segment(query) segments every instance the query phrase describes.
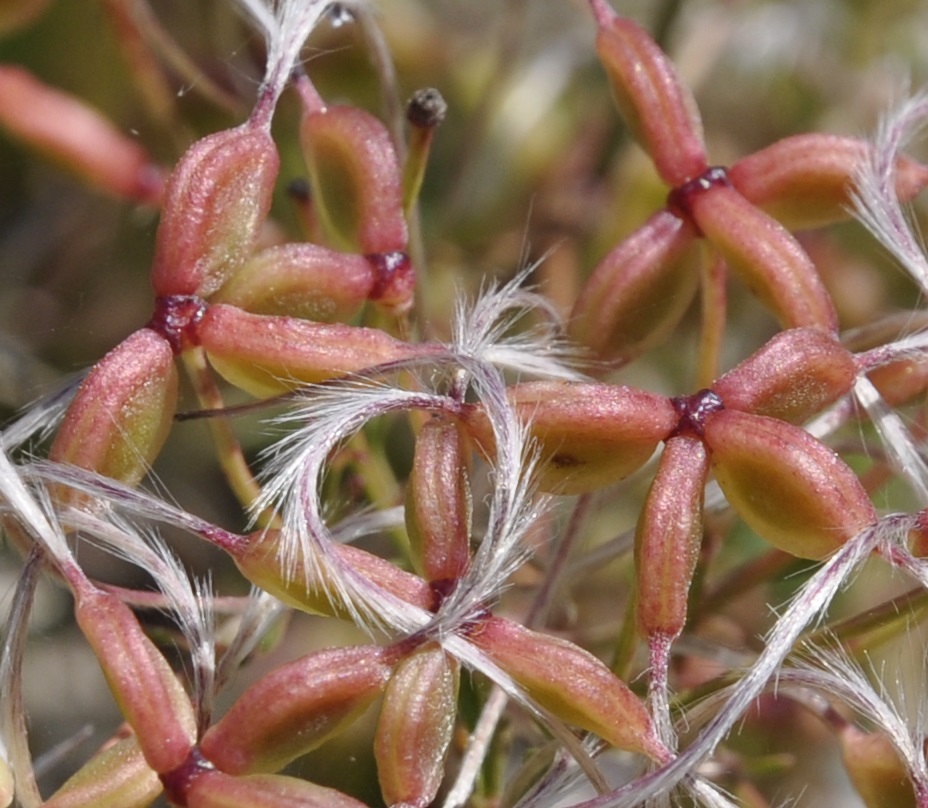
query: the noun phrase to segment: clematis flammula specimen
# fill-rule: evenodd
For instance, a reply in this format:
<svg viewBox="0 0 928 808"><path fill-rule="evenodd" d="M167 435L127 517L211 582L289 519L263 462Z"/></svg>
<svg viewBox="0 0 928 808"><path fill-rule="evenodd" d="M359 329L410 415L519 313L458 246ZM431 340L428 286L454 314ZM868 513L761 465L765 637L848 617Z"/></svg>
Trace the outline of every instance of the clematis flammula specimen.
<svg viewBox="0 0 928 808"><path fill-rule="evenodd" d="M92 805L98 808L144 808L152 803L162 791L162 786L157 774L146 762L136 738L132 736L113 743L98 753L60 787L48 801L44 803L43 808L87 808Z"/></svg>
<svg viewBox="0 0 928 808"><path fill-rule="evenodd" d="M306 656L278 668L247 689L222 719L208 730L198 746L205 758L222 771L231 774L251 774L277 771L291 761L314 748L355 720L385 688L397 659L395 652L375 646L360 646L349 648L330 649Z"/></svg>
<svg viewBox="0 0 928 808"><path fill-rule="evenodd" d="M660 176L671 186L667 206L605 256L594 270L575 303L571 321L572 335L608 360L626 362L663 339L679 321L695 293L697 279L681 258L697 237L704 237L787 328L814 326L833 332L837 324L835 310L810 258L784 226L806 228L845 218L852 202L855 174L869 150L864 142L828 135L793 136L736 163L731 170L708 166L699 118L692 96L679 79L671 63L641 27L615 13L604 0L590 0L598 25L597 48L621 111L633 135L651 157ZM897 162L896 190L902 200L912 199L928 182L928 168L903 158Z"/></svg>
<svg viewBox="0 0 928 808"><path fill-rule="evenodd" d="M414 808L426 808L435 798L444 776L444 763L454 730L459 679L458 663L438 645L430 644L422 647L399 662L386 687L375 736L374 751L382 794L387 805Z"/></svg>
<svg viewBox="0 0 928 808"><path fill-rule="evenodd" d="M304 109L301 131L301 141L326 232L335 247L366 253L406 252L408 236L403 209L403 194L399 166L394 145L386 128L377 118L358 108L340 105L326 105L306 76L301 76L297 83Z"/></svg>
<svg viewBox="0 0 928 808"><path fill-rule="evenodd" d="M431 583L450 583L463 576L469 564L472 505L468 471L470 456L469 440L460 426L448 418L437 416L424 424L417 438L412 472L407 489L406 522L412 560L417 571Z"/></svg>
<svg viewBox="0 0 928 808"><path fill-rule="evenodd" d="M177 376L171 346L157 332L146 328L134 333L103 358L88 374L68 412L49 453L51 461L68 463L103 474L131 485L137 484L159 451L169 431L177 399ZM74 495L60 489L59 495L73 499Z"/></svg>
<svg viewBox="0 0 928 808"><path fill-rule="evenodd" d="M668 752L655 734L650 718L638 697L597 658L570 642L535 632L503 618L490 617L476 624L470 636L471 640L483 650L542 706L569 723L593 732L617 748L635 752L658 762L667 760Z"/></svg>
<svg viewBox="0 0 928 808"><path fill-rule="evenodd" d="M702 538L703 488L711 468L735 511L762 537L793 556L823 559L877 518L871 502L851 469L830 449L792 422L803 422L850 390L858 373L854 357L836 338L817 328L785 330L716 381L711 389L671 399L625 387L590 383L534 382L509 387L509 398L540 447L540 486L559 493L589 492L623 478L643 465L662 441L666 444L638 522L636 533L637 620L644 636L665 646L683 630L690 585ZM481 447L490 440L486 415L476 408L467 411L464 422Z"/></svg>

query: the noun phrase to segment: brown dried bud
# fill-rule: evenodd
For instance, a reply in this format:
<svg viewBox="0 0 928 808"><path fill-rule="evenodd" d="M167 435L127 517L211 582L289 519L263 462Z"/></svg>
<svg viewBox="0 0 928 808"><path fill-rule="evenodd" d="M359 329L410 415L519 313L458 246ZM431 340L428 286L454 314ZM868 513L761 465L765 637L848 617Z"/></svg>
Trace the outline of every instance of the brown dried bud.
<svg viewBox="0 0 928 808"><path fill-rule="evenodd" d="M0 68L0 125L28 145L75 174L91 186L121 197L154 205L159 204L164 186L164 175L142 146L119 131L100 113L79 99L44 84L22 68L2 64ZM5 11L0 8L0 20Z"/></svg>
<svg viewBox="0 0 928 808"><path fill-rule="evenodd" d="M341 249L366 253L386 253L406 250L408 237L403 210L403 194L398 161L390 134L378 119L359 108L347 106L329 106L310 111L304 116L301 128L301 139L314 190L320 216L333 243Z"/></svg>
<svg viewBox="0 0 928 808"><path fill-rule="evenodd" d="M715 382L712 388L727 407L796 423L802 423L850 390L856 378L857 370L852 354L835 338L817 328L802 328L780 332L757 351Z"/></svg>
<svg viewBox="0 0 928 808"><path fill-rule="evenodd" d="M852 783L868 808L915 808L918 803L908 771L899 753L884 733L865 733L849 723L841 732L839 737L843 761Z"/></svg>
<svg viewBox="0 0 928 808"><path fill-rule="evenodd" d="M514 385L509 390L510 401L520 416L530 424L532 438L538 443L541 452L539 468L541 490L570 494L592 491L623 479L643 465L677 424L678 414L668 398L629 387L601 384L542 381ZM486 413L479 407L467 413L465 424L483 453L491 454L493 450L493 434Z"/></svg>
<svg viewBox="0 0 928 808"><path fill-rule="evenodd" d="M458 667L439 646L430 645L419 649L398 664L387 686L376 731L374 751L382 794L387 805L408 808L425 808L433 803L444 775L444 761L452 736L457 709Z"/></svg>
<svg viewBox="0 0 928 808"><path fill-rule="evenodd" d="M568 641L534 632L508 620L490 617L479 624L469 638L481 648L543 707L566 722L592 732L617 748L642 754L654 760L663 760L667 752L655 736L650 718L642 702L596 657Z"/></svg>
<svg viewBox="0 0 928 808"><path fill-rule="evenodd" d="M837 318L830 296L823 285L811 260L792 235L776 221L764 213L728 184L714 184L702 193L693 194L688 201L693 219L711 243L751 289L774 313L785 328L811 326L834 332L837 326Z"/></svg>
<svg viewBox="0 0 928 808"><path fill-rule="evenodd" d="M833 135L814 133L785 138L736 162L728 171L733 186L748 199L790 230L809 229L849 218L852 209L855 173L867 158L871 145L865 141ZM896 193L902 202L910 201L928 184L928 167L903 156L896 163Z"/></svg>
<svg viewBox="0 0 928 808"><path fill-rule="evenodd" d="M75 613L77 622L97 657L111 691L126 721L136 734L139 745L147 763L155 772L166 773L180 766L188 756L196 740L196 720L190 700L165 659L144 633L131 610L113 596L87 585L75 592Z"/></svg>
<svg viewBox="0 0 928 808"><path fill-rule="evenodd" d="M444 418L433 418L423 426L417 438L413 467L407 488L406 523L411 545L412 560L417 570L429 581L453 580L464 574L469 563L472 507L468 470L470 456L469 443L458 425Z"/></svg>
<svg viewBox="0 0 928 808"><path fill-rule="evenodd" d="M219 304L208 309L198 327L200 341L213 367L231 383L258 397L274 396L308 383L316 383L385 363L434 355L441 352L441 346L424 343L411 344L400 341L379 330L339 324L323 324L287 317L276 317L252 314L231 306Z"/></svg>
<svg viewBox="0 0 928 808"><path fill-rule="evenodd" d="M354 721L384 689L392 671L392 663L386 650L376 646L360 646L325 650L300 658L275 670L247 689L223 718L206 732L199 747L203 755L219 769L229 774L242 774L277 771L293 760L319 745Z"/></svg>
<svg viewBox="0 0 928 808"><path fill-rule="evenodd" d="M676 435L666 443L658 468L639 518L636 531L635 560L637 583L637 621L642 634L648 638L660 635L672 639L679 635L685 624L689 591L702 540L702 519L704 491L709 469L708 453L700 438L694 435Z"/></svg>
<svg viewBox="0 0 928 808"><path fill-rule="evenodd" d="M801 429L782 421L725 408L710 415L705 426L704 437L711 454L712 467L716 478L731 506L756 533L778 548L797 557L813 559L825 558L877 519L875 510L860 482L844 461L832 450Z"/></svg>
<svg viewBox="0 0 928 808"><path fill-rule="evenodd" d="M157 233L152 278L156 296L191 295L207 297L219 289L232 273L241 267L252 252L270 208L273 189L279 168L279 155L269 132L246 125L212 134L194 143L181 159L168 180L161 221Z"/></svg>
<svg viewBox="0 0 928 808"><path fill-rule="evenodd" d="M141 329L130 336L94 366L78 390L49 453L49 460L76 465L131 485L138 483L158 453L169 432L176 406L177 376L172 349L167 341L152 330Z"/></svg>
<svg viewBox="0 0 928 808"><path fill-rule="evenodd" d="M138 739L133 736L107 747L92 758L56 792L47 802L43 803L44 808L148 808L163 790L158 776L146 762L138 743Z"/></svg>
<svg viewBox="0 0 928 808"><path fill-rule="evenodd" d="M191 784L186 793L186 808L367 808L364 804L355 799L333 789L321 786L293 777L278 775L231 776L219 771L203 771Z"/></svg>
<svg viewBox="0 0 928 808"><path fill-rule="evenodd" d="M702 173L707 165L700 116L692 95L679 79L673 65L648 33L631 20L617 15L602 4L596 8L599 26L596 44L597 52L610 80L619 109L634 137L651 157L662 179L670 186L676 186Z"/></svg>
<svg viewBox="0 0 928 808"><path fill-rule="evenodd" d="M699 284L699 273L682 257L695 238L695 230L683 220L666 210L662 210L612 250L597 266L581 291L570 318L569 328L572 337L607 360L626 362L665 339L677 325L694 297Z"/></svg>
<svg viewBox="0 0 928 808"><path fill-rule="evenodd" d="M344 616L348 614L344 604L329 595L335 595L334 587L329 587L326 580L317 581L315 586L307 587L303 571L307 567L296 544L292 549L291 568L284 568L280 531L269 529L250 534L241 545L227 548L242 574L252 583L287 604L302 611L333 616ZM433 607L434 596L428 584L417 576L401 570L395 565L375 555L350 545L338 544L332 548L353 570L388 592L427 611Z"/></svg>

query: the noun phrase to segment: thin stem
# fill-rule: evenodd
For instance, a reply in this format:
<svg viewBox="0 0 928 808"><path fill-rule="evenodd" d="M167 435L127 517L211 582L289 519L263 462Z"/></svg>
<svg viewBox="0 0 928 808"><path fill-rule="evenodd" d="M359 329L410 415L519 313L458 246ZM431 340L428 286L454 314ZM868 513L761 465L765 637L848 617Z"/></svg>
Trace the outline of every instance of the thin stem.
<svg viewBox="0 0 928 808"><path fill-rule="evenodd" d="M720 357L725 327L727 307L727 266L720 256L714 254L705 260L701 269L701 324L697 368L696 389L709 388L719 375Z"/></svg>
<svg viewBox="0 0 928 808"><path fill-rule="evenodd" d="M248 465L228 418L219 415L208 419L220 466L234 494L245 509L249 509L260 495L261 490ZM221 413L225 404L206 361L205 352L199 347L183 352L182 359L201 407ZM257 521L260 526L279 526L278 521L271 511L265 510L258 515Z"/></svg>

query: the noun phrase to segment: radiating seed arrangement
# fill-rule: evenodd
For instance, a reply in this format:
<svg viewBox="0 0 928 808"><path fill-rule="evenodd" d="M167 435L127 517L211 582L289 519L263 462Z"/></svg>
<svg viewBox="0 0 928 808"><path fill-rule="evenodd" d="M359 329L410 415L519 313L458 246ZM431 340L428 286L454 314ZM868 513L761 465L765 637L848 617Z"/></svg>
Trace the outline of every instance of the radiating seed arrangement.
<svg viewBox="0 0 928 808"><path fill-rule="evenodd" d="M708 153L732 149L702 121L695 93L646 24L600 0L563 5L582 35L577 100L550 108L552 128L570 127L531 175L499 163L482 183L512 187L551 218L560 198L568 223L533 264L512 250L502 212L463 212L504 113L503 93L467 105L466 10L434 50L455 12L425 3L237 0L214 13L234 35L223 75L144 0L96 3L150 131L172 132L173 145L130 135L87 100L7 60L0 64L0 127L23 166L38 151L62 172L136 210L135 229L151 226L149 311L89 369L8 417L0 434L0 528L12 577L0 662L0 808L235 808L749 806L829 804L928 808L925 667L918 626L928 603L928 470L924 458L928 345L920 299L928 290L928 262L904 205L917 204L928 168L902 148L928 117L925 94L896 104L871 140L796 128L722 167ZM69 593L69 625L99 669L122 723L94 716L95 741L60 737L50 755L38 751L28 670L38 639L29 629L42 589ZM0 9L0 36L23 43L70 12L35 0L13 0ZM518 76L516 50L537 9L514 3L497 43L494 88ZM610 159L632 178L615 203L644 214L614 233L601 198ZM663 23L682 30L750 12L664 3ZM176 475L164 455L188 463L207 445L225 491ZM466 265L482 241L512 264L502 281ZM874 245L854 253L829 227L857 215ZM878 249L889 252L908 275L895 299ZM883 302L872 305L841 288L864 276ZM449 92L405 86L431 73ZM195 548L209 549L213 576L196 567ZM44 692L44 701L67 711L68 692ZM602 115L608 86L619 113ZM530 221L526 238L547 239Z"/></svg>

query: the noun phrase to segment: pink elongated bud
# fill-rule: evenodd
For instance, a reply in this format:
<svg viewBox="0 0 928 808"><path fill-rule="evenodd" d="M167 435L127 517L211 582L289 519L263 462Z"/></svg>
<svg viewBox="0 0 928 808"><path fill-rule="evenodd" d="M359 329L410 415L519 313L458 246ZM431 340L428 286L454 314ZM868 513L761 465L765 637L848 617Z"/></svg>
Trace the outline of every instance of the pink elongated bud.
<svg viewBox="0 0 928 808"><path fill-rule="evenodd" d="M707 238L756 295L772 310L784 328L815 327L834 332L837 326L837 318L831 298L823 285L811 260L793 236L773 219L756 207L725 181L694 189L684 200L694 221Z"/></svg>
<svg viewBox="0 0 928 808"><path fill-rule="evenodd" d="M284 568L280 530L267 529L250 534L241 544L226 548L241 572L248 580L292 607L311 613L344 617L348 613L343 603L329 596L329 592L335 593L334 587L327 586L325 580L320 581L317 588L306 586L304 571L306 563L300 554L298 545L293 548L292 569ZM434 595L427 583L417 576L403 571L393 564L373 554L349 545L335 545L331 550L355 571L391 594L423 609L430 610L434 607Z"/></svg>
<svg viewBox="0 0 928 808"><path fill-rule="evenodd" d="M374 750L382 796L387 805L405 808L426 808L434 801L443 778L445 757L452 737L457 709L458 667L439 646L430 645L419 649L401 661L397 666L387 685L375 735Z"/></svg>
<svg viewBox="0 0 928 808"><path fill-rule="evenodd" d="M163 790L158 776L147 763L135 736L121 740L97 754L61 786L49 800L42 804L44 808L147 808Z"/></svg>
<svg viewBox="0 0 928 808"><path fill-rule="evenodd" d="M141 145L118 130L99 112L75 97L48 86L20 67L0 64L0 125L17 138L82 179L91 186L116 196L153 205L159 204L164 188L164 174Z"/></svg>
<svg viewBox="0 0 928 808"><path fill-rule="evenodd" d="M219 771L205 771L191 783L186 795L186 808L367 808L363 803L336 790L311 783L294 777L275 775L232 776Z"/></svg>
<svg viewBox="0 0 928 808"><path fill-rule="evenodd" d="M676 186L702 173L707 166L701 120L692 94L681 82L671 62L647 32L630 19L617 15L603 2L595 2L594 8L599 28L596 41L597 52L609 78L618 107L633 136L651 157L660 176L669 186Z"/></svg>
<svg viewBox="0 0 928 808"><path fill-rule="evenodd" d="M95 365L81 385L67 413L49 453L49 460L72 464L133 485L139 482L158 453L170 429L176 405L177 391L177 376L172 349L167 341L148 328L135 332Z"/></svg>
<svg viewBox="0 0 928 808"><path fill-rule="evenodd" d="M566 722L594 733L617 748L642 754L654 760L665 759L666 751L655 736L651 721L642 702L596 657L570 642L535 632L502 618L491 617L482 622L469 638L480 647L542 706Z"/></svg>
<svg viewBox="0 0 928 808"><path fill-rule="evenodd" d="M229 304L253 313L289 316L316 321L329 322L347 320L369 299L390 310L407 310L411 306L414 283L411 265L404 253L366 256L339 252L308 243L290 243L269 248L257 254L247 261L212 298L213 302Z"/></svg>
<svg viewBox="0 0 928 808"><path fill-rule="evenodd" d="M915 396L923 393L928 385L928 362L923 358L904 358L889 363L869 371L868 376L886 403L891 406L897 406L907 402Z"/></svg>
<svg viewBox="0 0 928 808"><path fill-rule="evenodd" d="M179 766L187 758L196 740L196 721L191 701L163 656L145 634L131 610L113 596L96 589L88 584L75 592L75 611L77 622L98 659L110 689L126 721L136 734L139 746L149 767L158 773L168 772Z"/></svg>
<svg viewBox="0 0 928 808"><path fill-rule="evenodd" d="M852 205L855 173L867 158L872 145L865 141L834 135L811 133L785 138L734 163L729 170L729 178L736 189L753 204L759 207L790 230L809 229L849 218ZM909 201L928 185L928 167L904 156L896 162L896 192L902 202Z"/></svg>
<svg viewBox="0 0 928 808"><path fill-rule="evenodd" d="M410 540L412 559L417 570L429 581L452 581L463 575L469 565L472 504L468 472L470 455L469 443L458 425L447 419L437 417L425 423L417 437L412 473L407 487L406 524Z"/></svg>
<svg viewBox="0 0 928 808"><path fill-rule="evenodd" d="M279 157L270 132L246 125L212 134L194 143L183 156L171 175L166 188L161 221L157 233L151 283L157 296L192 295L207 297L219 289L232 273L241 267L252 252L270 208L273 189L279 168Z"/></svg>
<svg viewBox="0 0 928 808"><path fill-rule="evenodd" d="M604 359L626 362L665 339L677 325L694 297L699 283L699 273L682 257L695 238L695 229L678 216L664 210L655 214L640 228L615 247L596 267L577 298L569 323L571 336Z"/></svg>
<svg viewBox="0 0 928 808"><path fill-rule="evenodd" d="M277 771L293 760L319 745L354 721L385 688L395 661L386 650L376 646L359 646L324 650L301 658L278 668L247 689L223 718L206 732L200 744L201 753L220 770L229 774L246 774Z"/></svg>
<svg viewBox="0 0 928 808"><path fill-rule="evenodd" d="M252 314L231 306L219 304L209 307L198 325L198 335L212 365L229 382L258 397L274 396L308 383L316 383L385 363L436 355L443 350L438 345L404 343L379 330L339 324L323 324L287 317L276 317Z"/></svg>
<svg viewBox="0 0 928 808"><path fill-rule="evenodd" d="M916 808L917 802L914 788L907 769L899 753L885 734L877 732L871 733L864 732L849 723L839 734L841 752L844 764L852 783L868 808L883 808L888 805L897 808Z"/></svg>
<svg viewBox="0 0 928 808"><path fill-rule="evenodd" d="M705 485L709 470L708 452L697 435L681 434L671 438L665 445L655 477L651 485L636 528L635 561L637 584L637 622L642 634L649 638L661 636L674 640L682 631L686 620L688 595L702 540L702 517Z"/></svg>
<svg viewBox="0 0 928 808"><path fill-rule="evenodd" d="M539 484L541 490L572 494L592 491L623 479L643 465L653 453L657 446L676 426L679 417L670 400L665 397L628 387L602 384L541 381L514 385L509 390L510 401L521 417L530 424L531 434L540 447ZM493 433L485 412L475 407L465 415L465 424L481 451L490 455L493 450Z"/></svg>
<svg viewBox="0 0 928 808"><path fill-rule="evenodd" d="M857 371L853 356L836 338L816 328L801 328L780 332L757 351L715 382L712 388L727 407L796 423L801 423L849 391L857 375Z"/></svg>
<svg viewBox="0 0 928 808"><path fill-rule="evenodd" d="M756 533L781 550L797 557L813 559L825 558L862 530L876 521L877 515L863 487L853 472L835 452L798 427L775 419L727 409L712 413L705 423L704 439L711 452L712 469L719 484L732 507Z"/></svg>
<svg viewBox="0 0 928 808"><path fill-rule="evenodd" d="M397 156L389 132L379 120L365 111L351 106L320 106L316 98L304 116L301 126L301 140L314 191L320 217L333 244L341 249L366 253L404 252L407 248L408 235L403 210L403 188Z"/></svg>

